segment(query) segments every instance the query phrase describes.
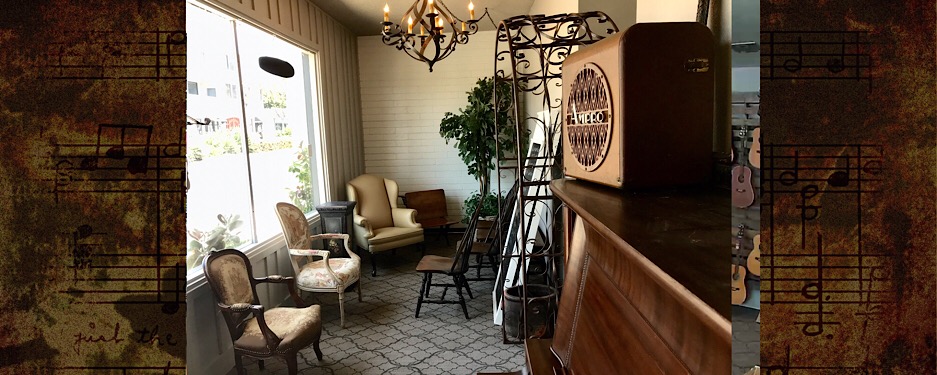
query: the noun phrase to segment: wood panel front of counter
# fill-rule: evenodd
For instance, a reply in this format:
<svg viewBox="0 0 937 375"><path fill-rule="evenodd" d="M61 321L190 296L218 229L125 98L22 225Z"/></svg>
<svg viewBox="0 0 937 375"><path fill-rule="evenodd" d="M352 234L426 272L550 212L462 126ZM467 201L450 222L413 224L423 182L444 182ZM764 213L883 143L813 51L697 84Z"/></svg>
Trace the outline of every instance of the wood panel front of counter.
<svg viewBox="0 0 937 375"><path fill-rule="evenodd" d="M730 258L731 241L726 230L730 225L730 199L728 191L707 188L632 192L610 188L582 181L556 180L551 183L553 194L565 203L567 264L563 291L558 307L556 330L548 353L527 353L529 358L544 354L555 357L546 362L557 363L552 372L571 374L731 374L731 325L730 284L725 265Z"/></svg>

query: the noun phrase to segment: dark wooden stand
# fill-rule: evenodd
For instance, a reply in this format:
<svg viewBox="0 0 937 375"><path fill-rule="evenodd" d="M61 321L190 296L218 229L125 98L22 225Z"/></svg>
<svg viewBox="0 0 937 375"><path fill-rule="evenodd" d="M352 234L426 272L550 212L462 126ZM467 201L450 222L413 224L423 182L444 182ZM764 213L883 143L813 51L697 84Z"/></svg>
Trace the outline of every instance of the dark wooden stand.
<svg viewBox="0 0 937 375"><path fill-rule="evenodd" d="M351 234L351 230L353 210L356 204L354 201L332 201L316 206L316 210L320 213L320 227L322 233L334 233ZM346 258L349 256L345 252L343 244L335 243L337 241L328 241L327 247L331 253L331 257L339 257Z"/></svg>

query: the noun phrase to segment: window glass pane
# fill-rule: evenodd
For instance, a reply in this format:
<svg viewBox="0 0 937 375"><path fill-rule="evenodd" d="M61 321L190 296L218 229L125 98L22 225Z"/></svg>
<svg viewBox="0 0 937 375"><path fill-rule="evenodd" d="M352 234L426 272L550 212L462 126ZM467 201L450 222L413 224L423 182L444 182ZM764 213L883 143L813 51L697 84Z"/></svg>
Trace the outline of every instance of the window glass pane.
<svg viewBox="0 0 937 375"><path fill-rule="evenodd" d="M281 233L281 228L276 215L275 206L277 202L286 202L294 204L308 214L312 211L318 199L313 196L313 170L311 166L309 127L311 116L307 114L307 103L317 102L312 95L307 96L305 83L315 78L307 76L307 69L303 69L305 51L274 36L244 23L238 22L237 27L246 117L254 199L257 235L261 240ZM257 61L263 56L275 57L293 65L295 75L289 78L279 77L261 69Z"/></svg>
<svg viewBox="0 0 937 375"><path fill-rule="evenodd" d="M208 96L187 94L187 115L200 120L207 118L211 120L209 125L187 125L187 169L190 186L187 193L186 224L188 234L189 268L201 268L202 254L212 248L237 248L251 241L252 225L248 172L244 138L241 101L237 92L238 72L229 65L228 56L236 56L233 25L230 19L190 3L186 11L188 81L204 87L231 87L237 95Z"/></svg>

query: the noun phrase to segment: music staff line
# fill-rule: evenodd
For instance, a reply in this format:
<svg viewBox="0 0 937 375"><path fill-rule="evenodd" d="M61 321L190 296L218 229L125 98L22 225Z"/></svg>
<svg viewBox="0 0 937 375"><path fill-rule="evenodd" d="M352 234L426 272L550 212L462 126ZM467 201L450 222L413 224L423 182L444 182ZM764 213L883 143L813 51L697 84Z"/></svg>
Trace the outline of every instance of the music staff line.
<svg viewBox="0 0 937 375"><path fill-rule="evenodd" d="M153 193L157 209L155 220L155 254L134 254L128 258L135 259L154 258L154 264L93 264L92 259L125 259L128 254L112 250L107 253L97 253L93 250L104 247L99 241L94 245L79 242L89 239L94 232L89 224L82 225L70 234L75 275L74 282L83 282L78 276L79 270L104 270L107 278L98 277L96 283L111 282L124 286L118 290L113 286L87 289L70 288L59 292L81 297L85 294L100 295L121 294L125 295L154 294L154 300L129 300L120 298L111 300L71 301L76 304L162 304L162 313L173 314L184 304L185 282L184 261L177 261L172 265L164 265L164 261L185 258L185 253L164 254L162 247L162 229L163 193L180 193L180 208L185 208L185 173L183 165L164 165L163 159L184 163L184 128L180 128L178 142L162 145L152 145L153 126L144 125L120 124L99 124L97 143L58 144L52 139L50 156L55 162L54 193L57 202L59 193L67 192L78 193L100 192L105 193L131 192L136 193ZM156 276L144 282L156 282L155 288L147 290L130 288L127 284L140 281L128 281L125 274L110 280L111 273L120 270L154 270ZM93 183L90 189L67 189L71 183ZM80 171L99 176L76 180L72 173ZM98 188L96 183L102 181L123 183L115 187ZM175 277L167 277L161 273L166 268L172 269ZM169 178L162 177L167 172L180 174ZM119 176L101 176L100 174L123 173ZM80 159L78 168L69 159ZM175 295L164 301L164 293ZM164 289L165 283L171 283L172 289ZM150 167L150 159L155 159L155 167ZM165 181L172 184L170 188L163 187ZM155 171L155 178L146 177ZM73 151L63 156L63 150ZM133 279L139 279L138 274L134 272ZM116 168L108 163L117 163ZM151 155L155 149L157 155Z"/></svg>
<svg viewBox="0 0 937 375"><path fill-rule="evenodd" d="M843 373L843 371L850 371L850 373L856 373L856 371L862 371L861 373L867 374L880 373L881 367L865 365L859 366L826 366L804 365L792 365L791 350L789 344L786 348L783 364L766 364L761 366L761 372L765 375L774 375L778 374L785 375L815 375L819 371L832 371L839 370L839 373Z"/></svg>
<svg viewBox="0 0 937 375"><path fill-rule="evenodd" d="M40 79L93 79L97 80L116 79L142 79L149 80L172 79L185 79L186 54L183 50L188 38L183 30L161 31L151 31L121 32L117 31L68 31L64 33L84 42L49 42L49 51L45 53L45 62L40 65ZM91 45L92 51L85 50L73 51ZM125 41L128 37L136 40Z"/></svg>
<svg viewBox="0 0 937 375"><path fill-rule="evenodd" d="M864 31L847 31L765 31L761 33L762 52L760 65L763 79L787 79L868 80L871 87L873 62L869 51L871 44L868 40L868 33Z"/></svg>
<svg viewBox="0 0 937 375"><path fill-rule="evenodd" d="M762 302L769 304L794 305L796 317L814 317L810 319L796 319L792 324L801 326L801 332L808 337L822 335L827 325L840 325L831 318L848 306L864 306L864 311L855 312L856 316L864 316L868 320L878 315L879 305L894 302L881 297L889 295L889 279L880 273L886 271L881 261L889 259L888 255L879 253L863 254L861 245L862 207L862 194L877 191L876 184L882 179L875 177L882 172L883 153L881 145L829 144L795 145L765 144L762 149L766 162L762 172L763 206L769 208L769 225L771 234L763 258L762 293L767 293ZM799 252L775 254L780 248L776 246L777 228L775 224L776 194L790 193L799 195L801 249L806 251L807 223L818 218L822 206L807 203L812 199L822 193L855 194L856 224L859 228L855 254L837 252L824 254L823 234L817 231L815 254ZM776 264L777 259L784 262L785 257L812 260L817 264ZM794 149L793 155L777 155L776 149ZM816 165L846 161L844 166ZM854 258L856 264L841 264ZM834 335L828 332L824 337L831 339ZM776 183L789 188L780 190ZM832 261L836 264L825 264L824 260ZM811 270L815 271L815 277L810 277Z"/></svg>

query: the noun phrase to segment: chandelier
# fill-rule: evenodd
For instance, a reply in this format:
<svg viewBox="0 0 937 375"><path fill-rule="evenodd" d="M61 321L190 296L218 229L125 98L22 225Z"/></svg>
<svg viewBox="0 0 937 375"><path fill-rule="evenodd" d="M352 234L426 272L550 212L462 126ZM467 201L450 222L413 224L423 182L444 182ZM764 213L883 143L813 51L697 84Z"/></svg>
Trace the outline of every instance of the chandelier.
<svg viewBox="0 0 937 375"><path fill-rule="evenodd" d="M404 14L399 23L390 22L390 9L386 3L383 9L384 13L384 22L382 22L382 39L384 43L403 51L412 58L427 63L432 73L434 64L450 55L455 49L456 44L467 44L469 35L475 34L478 30L477 22L487 14L487 8L483 15L476 19L474 12L474 5L470 0L468 5L469 19L464 21L453 14L441 0L416 0ZM419 35L413 31L418 28ZM406 24L405 28L400 25Z"/></svg>

